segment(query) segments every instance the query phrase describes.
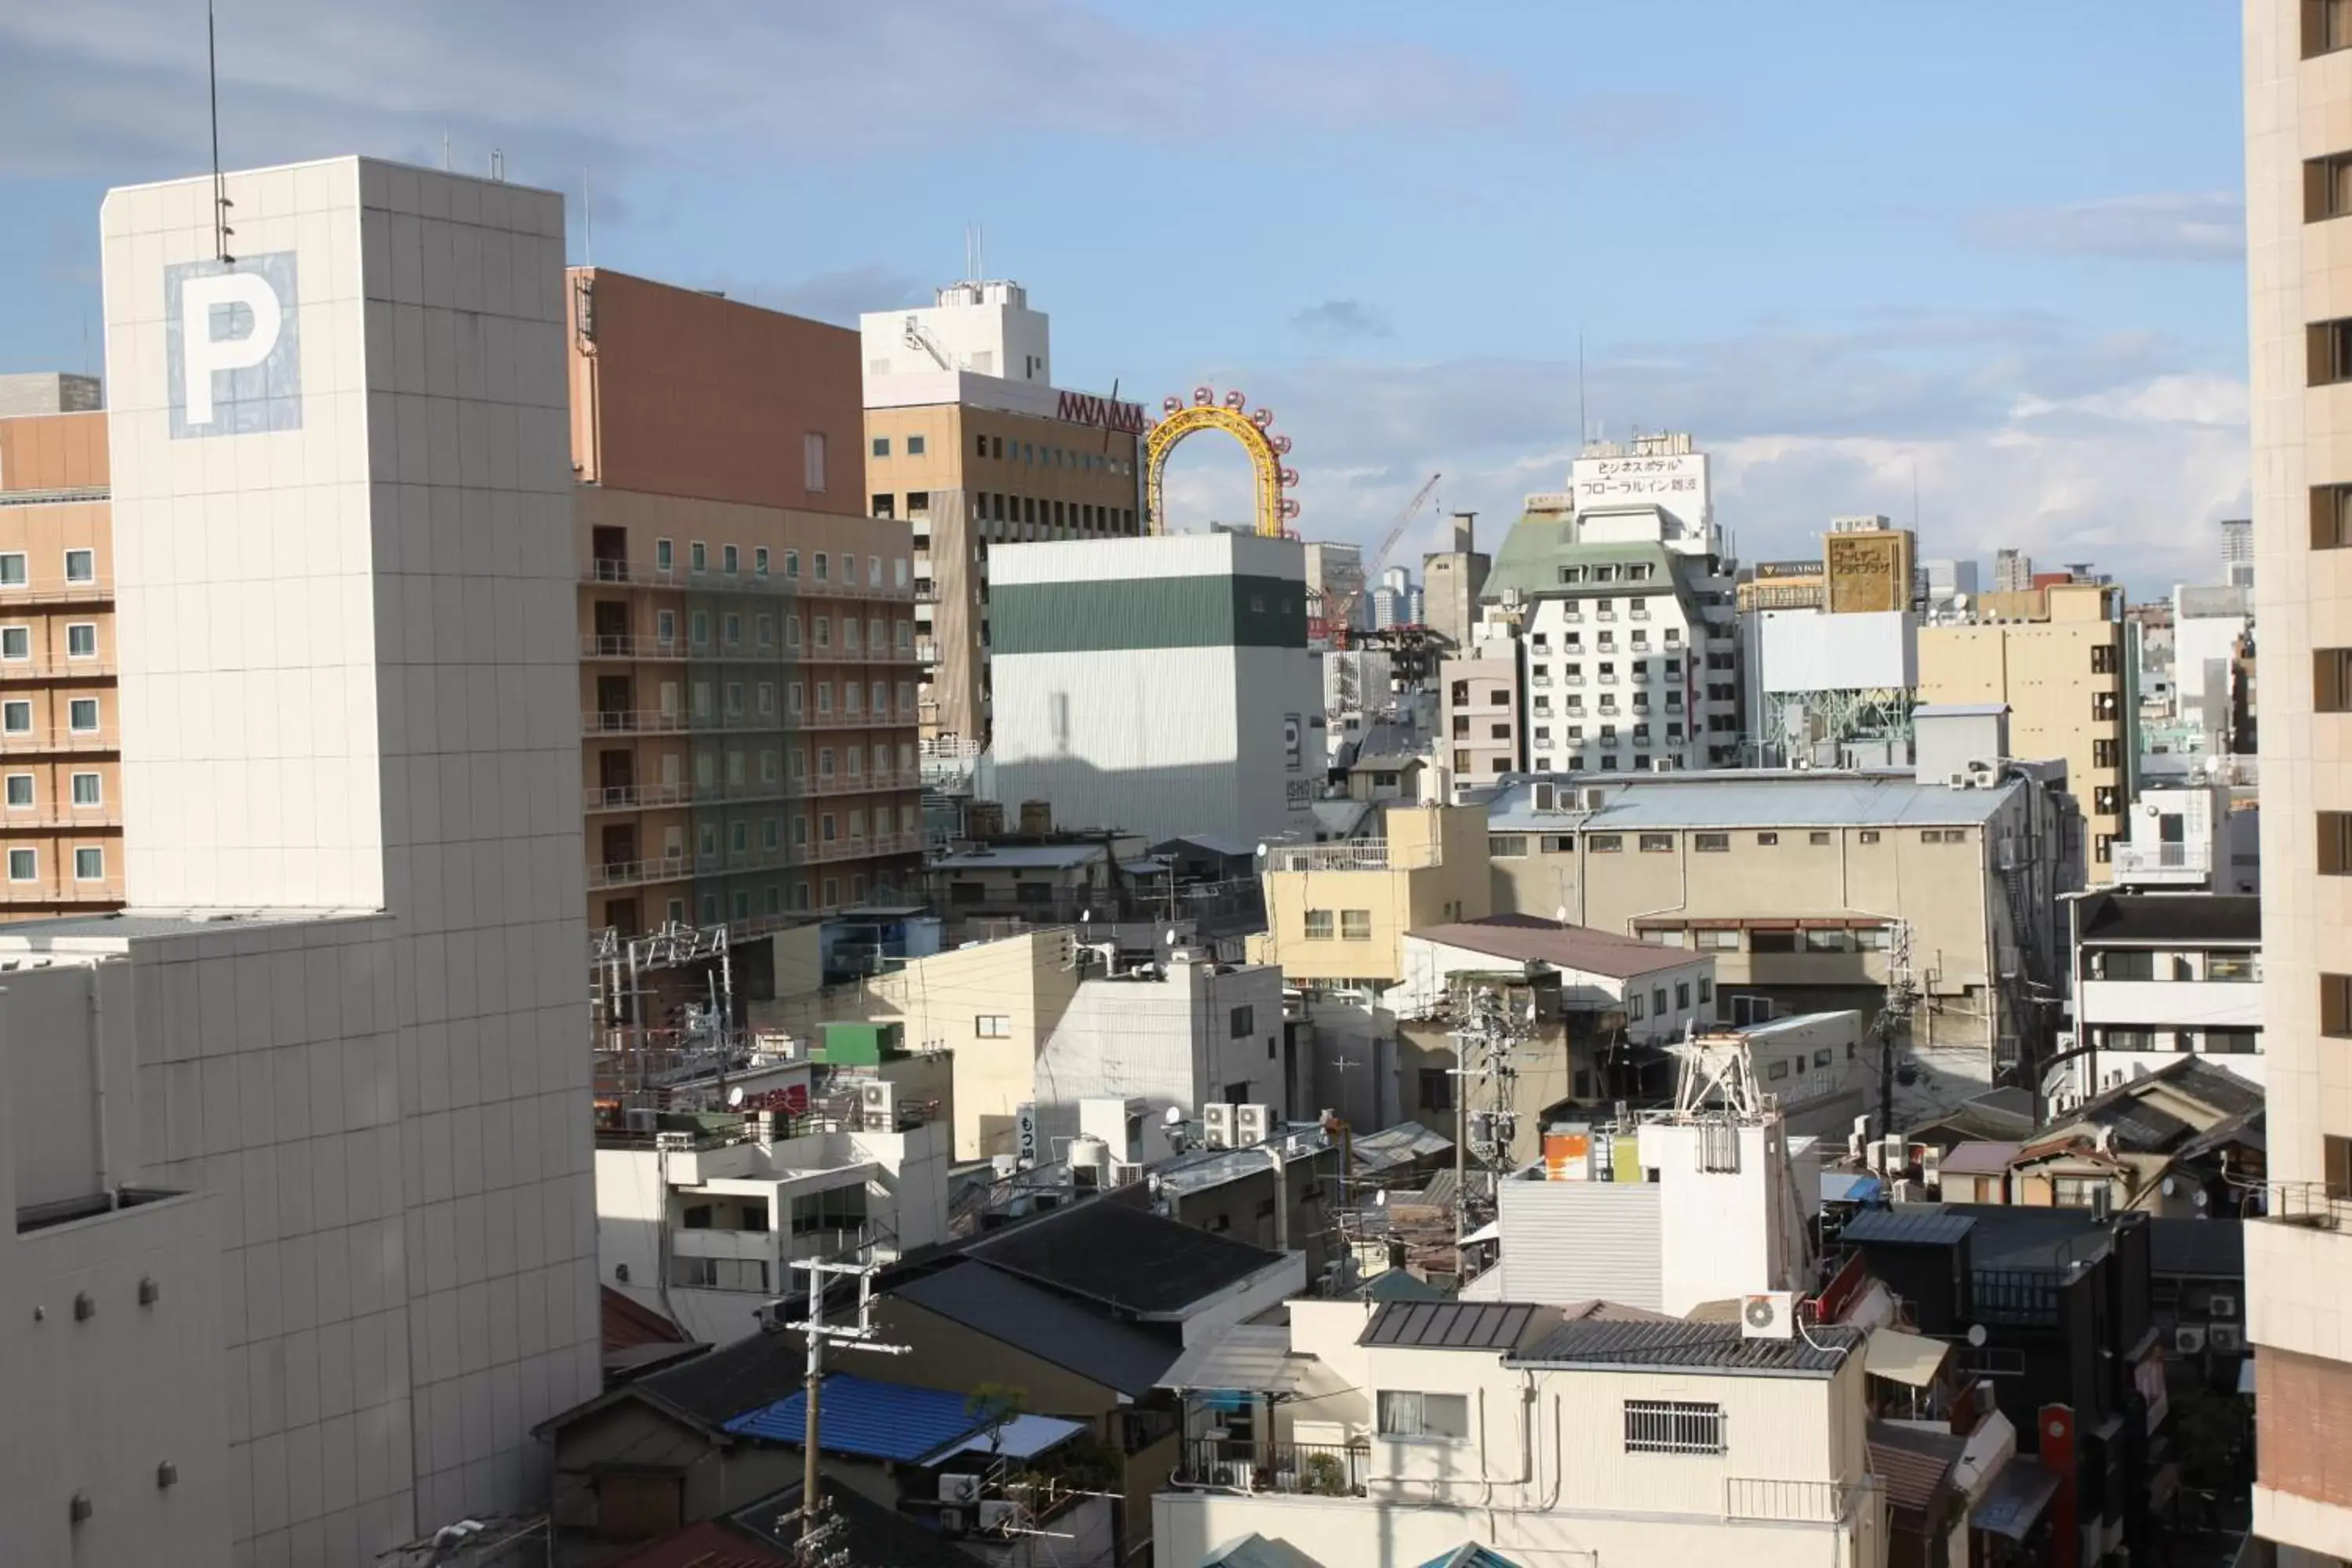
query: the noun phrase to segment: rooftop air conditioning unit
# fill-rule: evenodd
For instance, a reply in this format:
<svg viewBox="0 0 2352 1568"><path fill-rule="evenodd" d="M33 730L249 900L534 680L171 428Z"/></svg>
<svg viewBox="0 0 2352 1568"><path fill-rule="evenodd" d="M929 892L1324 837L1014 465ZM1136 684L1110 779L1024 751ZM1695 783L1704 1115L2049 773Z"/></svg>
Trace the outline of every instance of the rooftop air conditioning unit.
<svg viewBox="0 0 2352 1568"><path fill-rule="evenodd" d="M1109 1186L1119 1187L1135 1184L1142 1179L1145 1167L1141 1162L1113 1161L1108 1163Z"/></svg>
<svg viewBox="0 0 2352 1568"><path fill-rule="evenodd" d="M978 1506L978 1523L982 1531L1020 1527L1024 1521L1025 1510L1021 1503L1006 1499L991 1499L980 1502Z"/></svg>
<svg viewBox="0 0 2352 1568"><path fill-rule="evenodd" d="M1589 813L1602 810L1606 804L1606 791L1599 787L1588 787L1582 791L1582 808Z"/></svg>
<svg viewBox="0 0 2352 1568"><path fill-rule="evenodd" d="M1971 775L1967 771L1950 773L1947 779L1947 786L1955 790L1964 790L1970 787Z"/></svg>
<svg viewBox="0 0 2352 1568"><path fill-rule="evenodd" d="M969 1504L978 1502L982 1479L979 1475L964 1473L942 1473L938 1479L938 1500L943 1504Z"/></svg>
<svg viewBox="0 0 2352 1568"><path fill-rule="evenodd" d="M862 1118L869 1126L887 1130L895 1126L896 1115L896 1084L888 1079L874 1079L862 1081L860 1085L860 1107Z"/></svg>
<svg viewBox="0 0 2352 1568"><path fill-rule="evenodd" d="M940 1534L950 1537L961 1537L968 1534L972 1523L971 1511L968 1507L951 1505L940 1507L938 1516Z"/></svg>
<svg viewBox="0 0 2352 1568"><path fill-rule="evenodd" d="M1261 1104L1242 1104L1235 1107L1234 1141L1235 1147L1253 1147L1266 1142L1271 1135L1274 1124L1271 1106Z"/></svg>
<svg viewBox="0 0 2352 1568"><path fill-rule="evenodd" d="M2230 1319L2238 1316L2238 1302L2234 1297L2217 1293L2209 1297L2208 1305L2209 1316L2219 1319Z"/></svg>
<svg viewBox="0 0 2352 1568"><path fill-rule="evenodd" d="M691 1152L694 1147L695 1141L693 1133L682 1131L657 1131L655 1136L655 1145L657 1150L667 1152Z"/></svg>
<svg viewBox="0 0 2352 1568"><path fill-rule="evenodd" d="M1235 1117L1234 1105L1224 1102L1212 1102L1202 1106L1203 1142L1208 1148L1223 1149L1234 1146Z"/></svg>
<svg viewBox="0 0 2352 1568"><path fill-rule="evenodd" d="M656 1131L656 1113L649 1108L630 1108L624 1110L624 1120L625 1131L631 1133L650 1134Z"/></svg>
<svg viewBox="0 0 2352 1568"><path fill-rule="evenodd" d="M1243 1460L1221 1460L1216 1464L1213 1473L1215 1484L1247 1493L1255 1489L1255 1468L1253 1462Z"/></svg>
<svg viewBox="0 0 2352 1568"><path fill-rule="evenodd" d="M1658 773L1676 771L1677 763L1675 758L1669 756L1661 756L1654 759L1652 764L1653 771Z"/></svg>
<svg viewBox="0 0 2352 1568"><path fill-rule="evenodd" d="M2201 1326L2185 1324L2175 1327L2172 1348L2180 1355L2196 1355L2203 1352L2207 1343L2207 1331Z"/></svg>
<svg viewBox="0 0 2352 1568"><path fill-rule="evenodd" d="M1940 1164L1942 1151L1936 1146L1930 1145L1923 1149L1920 1159L1921 1183L1930 1190L1940 1190Z"/></svg>
<svg viewBox="0 0 2352 1568"><path fill-rule="evenodd" d="M2226 1323L2213 1323L2207 1328L2207 1341L2210 1349L2217 1353L2232 1354L2242 1353L2244 1348L2242 1332L2238 1325Z"/></svg>
<svg viewBox="0 0 2352 1568"><path fill-rule="evenodd" d="M1770 1291L1743 1295L1741 1305L1741 1326L1743 1338L1789 1340L1795 1336L1795 1299L1792 1292Z"/></svg>

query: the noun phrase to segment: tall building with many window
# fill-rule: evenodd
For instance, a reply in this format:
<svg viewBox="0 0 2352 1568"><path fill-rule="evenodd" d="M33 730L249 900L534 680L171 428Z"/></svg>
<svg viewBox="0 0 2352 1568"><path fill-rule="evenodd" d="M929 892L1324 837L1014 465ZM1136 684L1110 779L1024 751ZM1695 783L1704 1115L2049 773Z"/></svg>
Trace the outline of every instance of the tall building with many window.
<svg viewBox="0 0 2352 1568"><path fill-rule="evenodd" d="M0 920L107 910L122 903L121 805L114 673L113 597L106 414L94 410L96 384L73 376L10 377L0 417Z"/></svg>
<svg viewBox="0 0 2352 1568"><path fill-rule="evenodd" d="M1141 531L1139 467L1145 415L1141 405L1052 385L1049 318L1028 307L1025 290L1014 281L961 281L939 289L932 307L866 313L861 319L867 505L874 516L911 523L917 582L918 699L924 738L983 744L991 738L993 699L988 554L993 543L1131 536Z"/></svg>
<svg viewBox="0 0 2352 1568"><path fill-rule="evenodd" d="M572 269L569 307L583 787L590 926L631 934L671 922L727 924L737 934L896 894L910 883L921 840L918 782L914 570L908 523L866 516L856 335L845 330L603 269Z"/></svg>
<svg viewBox="0 0 2352 1568"><path fill-rule="evenodd" d="M2352 1470L2344 1463L2352 1405L2352 787L2340 760L2352 735L2352 280L2334 259L2352 216L2352 4L2345 0L2244 0L2255 614L2266 662L2283 673L2270 682L2261 731L2263 1017L2269 1088L2267 1219L2246 1226L2249 1331L2256 1353L2254 1532L2276 1545L2282 1565L2352 1561Z"/></svg>

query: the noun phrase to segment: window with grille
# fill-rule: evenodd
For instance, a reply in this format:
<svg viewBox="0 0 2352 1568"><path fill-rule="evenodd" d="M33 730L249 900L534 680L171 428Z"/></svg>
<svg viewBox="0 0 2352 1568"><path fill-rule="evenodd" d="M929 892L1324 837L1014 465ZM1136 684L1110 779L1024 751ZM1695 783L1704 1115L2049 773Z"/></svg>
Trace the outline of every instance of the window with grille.
<svg viewBox="0 0 2352 1568"><path fill-rule="evenodd" d="M1698 852L1727 852L1730 847L1729 835L1718 833L1702 833L1695 836L1694 846Z"/></svg>
<svg viewBox="0 0 2352 1568"><path fill-rule="evenodd" d="M1673 836L1669 834L1643 834L1639 836L1639 847L1643 853L1671 853L1675 847Z"/></svg>
<svg viewBox="0 0 2352 1568"><path fill-rule="evenodd" d="M1370 941L1371 936L1371 921L1370 911L1367 910L1347 910L1341 911L1341 932L1343 941Z"/></svg>
<svg viewBox="0 0 2352 1568"><path fill-rule="evenodd" d="M1305 912L1305 936L1310 940L1329 940L1334 934L1334 913L1328 910L1309 910Z"/></svg>
<svg viewBox="0 0 2352 1568"><path fill-rule="evenodd" d="M1723 1410L1719 1405L1676 1401L1628 1400L1624 1404L1624 1444L1626 1452L1720 1455L1726 1452Z"/></svg>
<svg viewBox="0 0 2352 1568"><path fill-rule="evenodd" d="M1523 858L1528 853L1528 840L1526 835L1490 835L1488 842L1490 858Z"/></svg>

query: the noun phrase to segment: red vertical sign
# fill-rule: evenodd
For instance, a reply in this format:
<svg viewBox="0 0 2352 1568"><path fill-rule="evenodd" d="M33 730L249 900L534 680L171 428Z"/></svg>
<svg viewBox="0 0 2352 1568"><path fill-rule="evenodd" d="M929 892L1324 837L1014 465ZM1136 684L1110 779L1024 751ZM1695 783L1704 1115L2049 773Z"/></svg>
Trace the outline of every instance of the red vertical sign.
<svg viewBox="0 0 2352 1568"><path fill-rule="evenodd" d="M2075 1422L2071 1406L2056 1404L2042 1406L2036 1415L2039 1425L2038 1457L2042 1467L2058 1478L2058 1488L2050 1505L2052 1522L2051 1568L2077 1568L2081 1549Z"/></svg>

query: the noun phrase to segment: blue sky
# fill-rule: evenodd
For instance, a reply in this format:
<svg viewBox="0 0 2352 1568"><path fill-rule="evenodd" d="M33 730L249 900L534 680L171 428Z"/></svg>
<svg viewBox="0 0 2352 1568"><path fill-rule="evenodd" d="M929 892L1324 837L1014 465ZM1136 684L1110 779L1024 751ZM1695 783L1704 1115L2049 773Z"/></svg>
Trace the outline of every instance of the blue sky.
<svg viewBox="0 0 2352 1568"><path fill-rule="evenodd" d="M1471 3L1132 5L1067 0L861 0L861 4L220 0L224 159L244 166L357 150L478 168L498 146L512 180L594 195L596 262L841 320L919 299L961 270L965 224L986 225L989 271L1019 279L1055 320L1057 381L1152 402L1205 381L1273 405L1292 437L1308 536L1373 539L1430 470L1495 541L1527 489L1556 487L1578 437L1578 340L1594 425L1689 427L1717 458L1718 513L1749 558L1804 552L1832 514L1911 511L1915 471L1926 553L1981 553L2014 542L2047 561L2092 558L2143 590L2216 575L2216 519L2243 511L2246 480L2238 8L2214 0L2149 0L2129 8L2016 0ZM194 0L0 5L0 370L80 366L96 316L96 206L106 185L194 172L205 162L202 11ZM1178 521L1244 513L1239 454L1188 442L1171 478Z"/></svg>

